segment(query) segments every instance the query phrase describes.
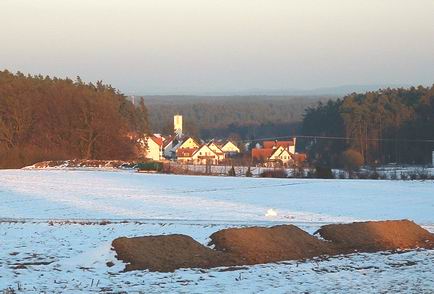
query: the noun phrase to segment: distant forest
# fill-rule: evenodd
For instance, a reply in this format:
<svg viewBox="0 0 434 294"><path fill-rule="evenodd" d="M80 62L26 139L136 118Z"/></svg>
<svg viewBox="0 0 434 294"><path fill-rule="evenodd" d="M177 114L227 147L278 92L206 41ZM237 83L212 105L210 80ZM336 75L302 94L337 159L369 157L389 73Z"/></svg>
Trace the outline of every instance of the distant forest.
<svg viewBox="0 0 434 294"><path fill-rule="evenodd" d="M85 84L78 78L74 81L70 79L60 79L41 76L27 76L21 73L13 74L7 71L0 71L0 168L10 168L21 167L41 160L83 158L90 159L128 159L136 156L135 137L146 132L148 128L146 108L142 101L135 107L126 97L113 88L100 82Z"/></svg>
<svg viewBox="0 0 434 294"><path fill-rule="evenodd" d="M315 96L309 97L271 96L145 96L145 103L149 111L150 127L152 131L159 133L171 133L173 128L173 114L183 114L185 132L190 135L200 137L205 139L234 137L244 140L281 136L291 136L298 132L304 111L307 107L315 105L320 101L327 101L330 97Z"/></svg>
<svg viewBox="0 0 434 294"><path fill-rule="evenodd" d="M388 89L360 94L353 94L346 96L342 99L332 100L307 109L304 115L301 132L304 135L332 137L345 137L350 139L315 138L303 140L305 148L309 151L311 160L320 165L333 166L338 166L343 151L351 150L358 153L365 163L373 165L383 163L393 163L424 164L431 163L431 157L434 150L434 86L428 88L420 86L406 89Z"/></svg>
<svg viewBox="0 0 434 294"><path fill-rule="evenodd" d="M78 77L74 80L35 76L0 71L0 168L12 168L25 166L38 161L79 158L88 159L134 159L139 158L137 138L148 132L173 133L173 115L179 113L184 116L184 128L187 134L207 139L214 138L233 138L239 142L281 137L297 136L298 151L308 151L310 161L317 165L332 167L341 166L343 154L357 156L364 162L372 165L386 163L411 163L426 164L431 162L431 154L434 148L434 87L387 89L359 94L354 93L341 98L314 96L309 97L263 96L204 97L196 96L149 96L132 101L117 90L101 82L85 83Z"/></svg>

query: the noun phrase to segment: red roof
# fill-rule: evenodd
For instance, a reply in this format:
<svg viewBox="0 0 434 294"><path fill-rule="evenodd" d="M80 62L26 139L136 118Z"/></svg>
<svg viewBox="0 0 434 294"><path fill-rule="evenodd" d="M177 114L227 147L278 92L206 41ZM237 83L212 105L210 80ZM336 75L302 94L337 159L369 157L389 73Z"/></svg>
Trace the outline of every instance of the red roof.
<svg viewBox="0 0 434 294"><path fill-rule="evenodd" d="M216 154L219 155L224 155L224 153L221 149L216 143L217 142L212 141L207 144L207 145L211 150L212 151ZM210 146L213 144L214 142L214 144L217 148L218 149L217 151L213 150Z"/></svg>
<svg viewBox="0 0 434 294"><path fill-rule="evenodd" d="M171 143L174 139L174 137L172 136L167 136L164 141L164 142L163 146L164 148Z"/></svg>
<svg viewBox="0 0 434 294"><path fill-rule="evenodd" d="M252 149L252 158L260 160L265 160L269 158L275 151L275 149L271 148L266 148L258 149L260 148L256 148Z"/></svg>
<svg viewBox="0 0 434 294"><path fill-rule="evenodd" d="M177 158L178 157L191 157L198 148L178 148L176 151Z"/></svg>
<svg viewBox="0 0 434 294"><path fill-rule="evenodd" d="M286 149L287 149L291 146L294 146L294 139L287 141L263 141L263 145L264 149L276 147L280 147L281 146Z"/></svg>
<svg viewBox="0 0 434 294"><path fill-rule="evenodd" d="M151 136L150 138L156 143L160 146L164 145L163 144L163 139L161 137Z"/></svg>

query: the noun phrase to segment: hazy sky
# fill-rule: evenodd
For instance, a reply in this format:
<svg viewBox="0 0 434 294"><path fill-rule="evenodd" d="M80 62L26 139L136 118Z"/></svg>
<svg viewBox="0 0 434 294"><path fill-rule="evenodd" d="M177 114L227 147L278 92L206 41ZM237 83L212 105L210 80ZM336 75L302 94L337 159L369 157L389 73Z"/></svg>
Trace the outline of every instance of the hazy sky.
<svg viewBox="0 0 434 294"><path fill-rule="evenodd" d="M48 0L0 0L0 69L72 77L79 75L86 81L102 80L130 94L151 93L215 91L230 91L254 89L316 88L352 84L432 84L434 80L434 0L428 0Z"/></svg>

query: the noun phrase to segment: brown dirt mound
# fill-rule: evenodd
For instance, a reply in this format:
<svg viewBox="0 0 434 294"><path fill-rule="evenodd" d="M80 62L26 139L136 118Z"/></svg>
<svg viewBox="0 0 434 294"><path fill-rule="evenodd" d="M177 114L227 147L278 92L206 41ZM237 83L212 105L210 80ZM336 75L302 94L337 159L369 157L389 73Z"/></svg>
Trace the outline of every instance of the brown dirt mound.
<svg viewBox="0 0 434 294"><path fill-rule="evenodd" d="M269 228L259 227L225 229L212 234L210 245L214 245L216 250L225 252L239 257L239 265L266 263L287 260L292 260L310 258L326 254L333 254L334 252L327 242L322 241L297 227L292 225L280 225Z"/></svg>
<svg viewBox="0 0 434 294"><path fill-rule="evenodd" d="M142 269L147 269L154 271L168 272L181 268L208 268L235 264L235 262L226 254L208 248L186 235L175 234L173 235L153 236L129 238L123 237L116 239L111 243L117 254L117 258L127 263L125 270L128 271Z"/></svg>
<svg viewBox="0 0 434 294"><path fill-rule="evenodd" d="M357 251L370 252L390 250L423 248L434 249L434 235L413 222L408 220L396 220L394 221L375 221L346 224L335 224L322 226L317 232L325 239L330 241L338 247L340 252L347 251Z"/></svg>
<svg viewBox="0 0 434 294"><path fill-rule="evenodd" d="M119 168L123 165L131 165L133 162L118 160L97 160L75 159L70 160L58 160L46 161L38 162L27 168L33 168L40 169L57 167L62 168L79 168L83 167L96 168Z"/></svg>
<svg viewBox="0 0 434 294"><path fill-rule="evenodd" d="M322 226L317 232L327 241L321 240L292 225L281 225L268 228L258 227L225 229L212 234L210 244L215 246L214 250L203 245L188 236L178 234L174 235L154 236L127 238L123 237L114 240L112 245L117 253L117 258L127 263L126 270L148 269L152 271L173 271L180 268L209 268L223 266L236 266L275 262L279 261L304 259L326 255L344 254L356 251L371 252L389 250L423 248L434 249L434 235L430 233L413 222L406 220L396 221L364 222L360 223L329 225Z"/></svg>

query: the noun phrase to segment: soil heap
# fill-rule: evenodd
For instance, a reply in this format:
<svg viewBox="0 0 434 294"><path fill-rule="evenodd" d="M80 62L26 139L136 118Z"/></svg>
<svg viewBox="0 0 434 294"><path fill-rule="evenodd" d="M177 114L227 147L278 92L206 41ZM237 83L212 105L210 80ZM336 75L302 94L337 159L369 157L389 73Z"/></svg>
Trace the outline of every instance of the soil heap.
<svg viewBox="0 0 434 294"><path fill-rule="evenodd" d="M389 250L400 250L421 248L434 249L434 235L424 229L413 222L406 220L392 221L365 222L346 224L323 225L317 232L325 241L318 238L292 225L283 225L267 228L263 227L231 228L218 231L210 235L211 241L209 245L213 245L214 249L202 245L189 236L177 234L172 235L150 236L129 238L123 237L115 239L112 245L117 254L117 258L127 263L125 271L145 269L153 271L173 271L180 268L208 268L224 266L236 266L304 259L327 255L345 254L357 251L362 252L373 252Z"/></svg>
<svg viewBox="0 0 434 294"><path fill-rule="evenodd" d="M395 220L393 221L381 221L359 222L348 224L335 224L322 226L317 232L323 238L333 243L341 252L346 251L375 252L379 251L424 248L430 249L434 248L434 235L413 222L408 220Z"/></svg>

